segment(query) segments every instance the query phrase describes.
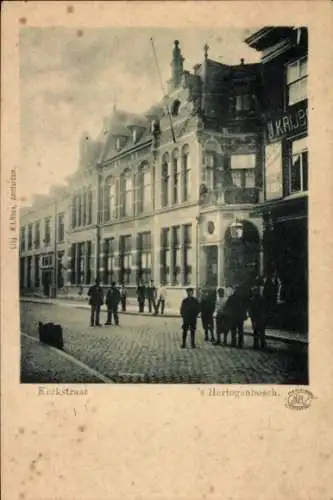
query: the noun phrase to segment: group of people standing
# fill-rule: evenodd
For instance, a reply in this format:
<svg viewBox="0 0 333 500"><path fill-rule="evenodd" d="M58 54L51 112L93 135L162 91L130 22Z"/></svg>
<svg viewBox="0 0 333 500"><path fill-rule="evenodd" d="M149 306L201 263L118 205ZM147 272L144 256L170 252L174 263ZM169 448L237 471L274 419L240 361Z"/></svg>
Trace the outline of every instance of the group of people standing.
<svg viewBox="0 0 333 500"><path fill-rule="evenodd" d="M164 314L166 299L166 288L162 285L158 287L154 286L154 281L150 281L150 283L145 285L143 282L139 283L136 292L138 305L139 307L139 312L144 312L145 304L147 300L148 303L148 309L149 313L156 315L161 311L162 316Z"/></svg>
<svg viewBox="0 0 333 500"><path fill-rule="evenodd" d="M111 286L107 291L105 297L103 288L100 284L100 280L97 278L94 285L90 287L88 291L89 303L91 309L90 326L102 326L100 323L100 308L105 303L107 307L107 320L104 325L112 325L112 320L114 320L115 325L119 325L119 317L118 312L120 303L122 312L126 312L127 302L127 291L124 285L117 286L114 281ZM139 309L139 312L144 312L146 300L148 303L148 310L155 315L159 313L164 314L166 298L166 288L162 286L156 288L153 281L146 285L141 282L138 286L136 292Z"/></svg>
<svg viewBox="0 0 333 500"><path fill-rule="evenodd" d="M188 296L182 301L180 312L183 322L182 328L183 332L182 344L181 347L185 349L188 331L190 331L191 339L191 347L195 349L195 336L198 316L200 312L202 325L205 335L205 341L210 341L216 346L223 344L227 346L229 331L231 335L231 346L242 348L244 343L244 322L249 315L252 323L254 341L253 345L253 349L266 348L265 334L266 318L266 303L260 292L260 286L255 286L249 291L243 289L239 286L235 286L231 295L227 297L223 288L219 288L217 292L213 291L202 290L201 295L199 299L193 296L194 291L192 287L186 290Z"/></svg>

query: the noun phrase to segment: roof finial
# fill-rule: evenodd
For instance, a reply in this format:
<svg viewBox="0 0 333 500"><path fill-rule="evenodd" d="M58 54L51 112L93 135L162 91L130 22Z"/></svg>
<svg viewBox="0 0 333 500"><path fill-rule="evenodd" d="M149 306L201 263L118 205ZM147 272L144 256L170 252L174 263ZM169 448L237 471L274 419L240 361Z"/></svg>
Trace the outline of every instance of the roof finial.
<svg viewBox="0 0 333 500"><path fill-rule="evenodd" d="M204 56L206 60L208 57L208 53L209 47L207 43L206 42L203 48L204 48Z"/></svg>

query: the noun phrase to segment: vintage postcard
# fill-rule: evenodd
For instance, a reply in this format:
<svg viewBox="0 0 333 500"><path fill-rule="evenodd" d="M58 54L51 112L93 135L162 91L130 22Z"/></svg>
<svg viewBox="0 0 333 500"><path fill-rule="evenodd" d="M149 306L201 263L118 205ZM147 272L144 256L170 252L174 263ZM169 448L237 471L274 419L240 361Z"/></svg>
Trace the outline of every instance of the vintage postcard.
<svg viewBox="0 0 333 500"><path fill-rule="evenodd" d="M5 500L203 499L256 500L326 500L333 499L331 411L333 341L329 331L332 263L332 133L331 48L328 35L333 31L332 2L307 2L59 2L6 2L3 9L2 120L2 361L4 442L3 493Z"/></svg>

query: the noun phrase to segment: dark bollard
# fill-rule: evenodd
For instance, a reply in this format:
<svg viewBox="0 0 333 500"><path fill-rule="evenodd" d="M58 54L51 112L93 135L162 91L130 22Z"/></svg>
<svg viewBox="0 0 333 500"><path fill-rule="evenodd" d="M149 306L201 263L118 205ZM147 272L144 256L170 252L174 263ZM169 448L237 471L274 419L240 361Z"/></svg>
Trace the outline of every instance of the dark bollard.
<svg viewBox="0 0 333 500"><path fill-rule="evenodd" d="M63 350L64 345L63 338L63 334L61 325L56 324L52 323L45 323L39 322L38 325L39 340L43 343L54 347Z"/></svg>

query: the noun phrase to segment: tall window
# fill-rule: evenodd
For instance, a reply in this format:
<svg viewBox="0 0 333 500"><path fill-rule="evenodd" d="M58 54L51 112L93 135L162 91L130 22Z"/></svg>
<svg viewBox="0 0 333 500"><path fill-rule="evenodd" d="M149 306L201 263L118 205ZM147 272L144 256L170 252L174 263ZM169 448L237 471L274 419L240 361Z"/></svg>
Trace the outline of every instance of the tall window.
<svg viewBox="0 0 333 500"><path fill-rule="evenodd" d="M104 240L104 284L111 284L115 279L115 238L109 238Z"/></svg>
<svg viewBox="0 0 333 500"><path fill-rule="evenodd" d="M241 188L251 188L255 187L255 166L256 158L255 154L249 154L247 155L231 155L231 171L233 183L237 186Z"/></svg>
<svg viewBox="0 0 333 500"><path fill-rule="evenodd" d="M143 211L148 213L151 209L152 203L152 199L151 178L151 171L150 171L147 166L146 168L143 172Z"/></svg>
<svg viewBox="0 0 333 500"><path fill-rule="evenodd" d="M64 285L63 270L63 260L64 252L62 251L57 253L57 257L58 261L57 266L57 286L60 290L61 287L62 289Z"/></svg>
<svg viewBox="0 0 333 500"><path fill-rule="evenodd" d="M25 251L25 227L21 227L20 232L20 249L22 252Z"/></svg>
<svg viewBox="0 0 333 500"><path fill-rule="evenodd" d="M40 221L37 221L35 225L35 235L34 246L36 249L40 247Z"/></svg>
<svg viewBox="0 0 333 500"><path fill-rule="evenodd" d="M78 198L78 205L77 220L78 218L77 223L79 227L82 225L82 195L83 194L79 193Z"/></svg>
<svg viewBox="0 0 333 500"><path fill-rule="evenodd" d="M308 159L307 138L303 138L292 142L291 149L290 176L290 193L305 191L308 189Z"/></svg>
<svg viewBox="0 0 333 500"><path fill-rule="evenodd" d="M132 250L132 238L130 234L125 236L121 236L120 239L120 281L126 284L130 283L131 279L132 255L131 256Z"/></svg>
<svg viewBox="0 0 333 500"><path fill-rule="evenodd" d="M122 209L122 214L124 217L133 215L133 197L132 199L133 193L133 181L131 176L131 172L127 171L122 174L121 181L121 187Z"/></svg>
<svg viewBox="0 0 333 500"><path fill-rule="evenodd" d="M92 224L92 201L93 203L92 191L91 187L88 188L87 199L87 223L88 225Z"/></svg>
<svg viewBox="0 0 333 500"><path fill-rule="evenodd" d="M58 241L60 242L64 241L64 219L65 215L63 212L58 214Z"/></svg>
<svg viewBox="0 0 333 500"><path fill-rule="evenodd" d="M169 201L169 154L165 153L162 158L161 173L161 205L162 207L166 207L168 205Z"/></svg>
<svg viewBox="0 0 333 500"><path fill-rule="evenodd" d="M51 217L46 217L44 220L44 241L45 245L46 245L50 244L51 240Z"/></svg>
<svg viewBox="0 0 333 500"><path fill-rule="evenodd" d="M82 223L84 227L87 223L87 192L88 191L84 190L83 195L83 204Z"/></svg>
<svg viewBox="0 0 333 500"><path fill-rule="evenodd" d="M76 268L77 284L79 285L84 284L85 264L85 243L78 243L78 249L77 254L78 258L76 264Z"/></svg>
<svg viewBox="0 0 333 500"><path fill-rule="evenodd" d="M28 250L31 250L32 246L32 236L33 226L31 222L28 226Z"/></svg>
<svg viewBox="0 0 333 500"><path fill-rule="evenodd" d="M189 162L189 148L186 144L182 150L182 201L188 201L190 197L191 187L191 174Z"/></svg>
<svg viewBox="0 0 333 500"><path fill-rule="evenodd" d="M32 261L32 256L28 256L27 259L27 288L30 289L32 284L31 279Z"/></svg>
<svg viewBox="0 0 333 500"><path fill-rule="evenodd" d="M172 285L180 285L181 283L180 277L181 267L181 254L180 249L181 251L180 242L180 226L173 226L172 229Z"/></svg>
<svg viewBox="0 0 333 500"><path fill-rule="evenodd" d="M72 200L72 227L75 228L77 227L77 213L78 197L76 196L74 196Z"/></svg>
<svg viewBox="0 0 333 500"><path fill-rule="evenodd" d="M34 286L37 288L39 288L40 284L40 255L35 255L34 257L35 263L34 261L35 275L35 281Z"/></svg>
<svg viewBox="0 0 333 500"><path fill-rule="evenodd" d="M161 231L161 273L160 280L162 284L167 285L170 283L170 270L171 266L170 257L171 257L170 252L170 228L163 228Z"/></svg>
<svg viewBox="0 0 333 500"><path fill-rule="evenodd" d="M251 110L252 104L252 96L249 94L242 93L244 94L237 95L236 97L235 104L236 112L247 111Z"/></svg>
<svg viewBox="0 0 333 500"><path fill-rule="evenodd" d="M180 183L179 154L178 150L175 150L172 155L172 166L173 184L172 199L172 203L175 204L179 203L180 199Z"/></svg>
<svg viewBox="0 0 333 500"><path fill-rule="evenodd" d="M308 74L307 65L307 57L304 57L293 62L287 65L287 101L289 106L290 106L307 98L307 78Z"/></svg>
<svg viewBox="0 0 333 500"><path fill-rule="evenodd" d="M204 158L204 169L205 167L204 176L204 181L208 189L212 190L215 186L214 178L214 174L216 162L215 157L215 152L211 151L205 151Z"/></svg>
<svg viewBox="0 0 333 500"><path fill-rule="evenodd" d="M104 198L104 217L105 223L116 218L116 191L115 180L110 177L105 181Z"/></svg>
<svg viewBox="0 0 333 500"><path fill-rule="evenodd" d="M138 258L139 278L145 282L149 281L151 278L151 260L152 256L151 251L151 232L138 233Z"/></svg>
<svg viewBox="0 0 333 500"><path fill-rule="evenodd" d="M184 255L184 285L190 285L192 280L192 225L188 224L183 226L184 232L184 243L183 247Z"/></svg>

